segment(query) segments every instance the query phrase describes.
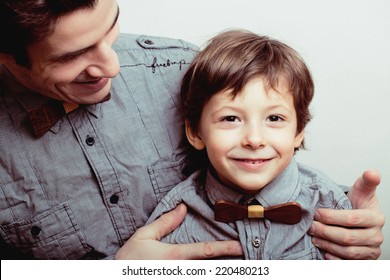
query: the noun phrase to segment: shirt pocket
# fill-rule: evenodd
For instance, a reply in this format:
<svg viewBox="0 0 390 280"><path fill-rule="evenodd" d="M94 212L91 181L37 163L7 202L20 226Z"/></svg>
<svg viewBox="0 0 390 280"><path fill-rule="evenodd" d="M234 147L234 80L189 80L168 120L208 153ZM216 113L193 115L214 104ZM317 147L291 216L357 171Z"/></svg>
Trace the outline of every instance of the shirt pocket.
<svg viewBox="0 0 390 280"><path fill-rule="evenodd" d="M184 155L180 155L178 160L173 160L161 159L156 162L148 167L148 171L152 184L157 200L160 201L172 188L185 179L183 172L182 172L186 163L186 158Z"/></svg>
<svg viewBox="0 0 390 280"><path fill-rule="evenodd" d="M80 231L79 227L71 210L67 204L61 204L30 219L16 222L8 225L1 226L1 235L11 250L15 250L22 253L37 259L79 259L84 257L92 250L86 243Z"/></svg>

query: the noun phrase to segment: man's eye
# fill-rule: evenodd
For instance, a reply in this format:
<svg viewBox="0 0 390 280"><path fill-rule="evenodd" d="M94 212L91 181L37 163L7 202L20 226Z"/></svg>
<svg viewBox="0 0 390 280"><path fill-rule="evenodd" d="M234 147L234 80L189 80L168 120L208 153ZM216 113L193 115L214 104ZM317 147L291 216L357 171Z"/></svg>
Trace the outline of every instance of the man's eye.
<svg viewBox="0 0 390 280"><path fill-rule="evenodd" d="M224 117L220 120L228 122L233 122L238 121L238 118L235 116L227 116L225 117Z"/></svg>
<svg viewBox="0 0 390 280"><path fill-rule="evenodd" d="M73 61L77 59L87 52L90 49L84 49L77 52L67 54L57 59L58 62L62 62L64 63Z"/></svg>
<svg viewBox="0 0 390 280"><path fill-rule="evenodd" d="M71 56L67 56L61 59L61 62L67 62L75 60L79 57L78 55L75 55Z"/></svg>

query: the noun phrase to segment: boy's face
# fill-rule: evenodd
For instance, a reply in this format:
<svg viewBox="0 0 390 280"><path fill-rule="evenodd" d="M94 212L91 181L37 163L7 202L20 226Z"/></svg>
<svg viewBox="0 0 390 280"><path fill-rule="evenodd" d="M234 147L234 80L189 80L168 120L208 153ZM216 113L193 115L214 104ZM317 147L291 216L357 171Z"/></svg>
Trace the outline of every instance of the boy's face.
<svg viewBox="0 0 390 280"><path fill-rule="evenodd" d="M118 14L118 7L115 0L99 0L93 9L81 9L60 18L55 26L54 33L43 40L28 47L28 52L31 63L31 67L27 69L18 65L12 60L4 63L17 79L25 86L30 89L52 98L64 101L85 104L97 103L103 99L109 92L111 85L111 78L119 73L119 64L117 54L112 50L112 45L119 35Z"/></svg>
<svg viewBox="0 0 390 280"><path fill-rule="evenodd" d="M230 91L223 91L213 96L203 109L197 133L187 128L187 134L192 145L198 149L206 148L209 159L221 181L229 186L240 189L249 193L254 193L258 191L278 176L289 164L294 154L294 149L300 146L303 139L304 133L297 134L297 119L292 96L282 85L278 89L279 93L271 89L267 92L261 78L255 78L248 83L240 94L233 100Z"/></svg>

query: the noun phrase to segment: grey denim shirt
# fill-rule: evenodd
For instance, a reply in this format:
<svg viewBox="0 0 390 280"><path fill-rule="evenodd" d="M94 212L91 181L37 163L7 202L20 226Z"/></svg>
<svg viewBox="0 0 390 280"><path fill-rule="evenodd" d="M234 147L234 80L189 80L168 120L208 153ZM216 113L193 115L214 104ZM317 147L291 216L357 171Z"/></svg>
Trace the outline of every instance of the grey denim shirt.
<svg viewBox="0 0 390 280"><path fill-rule="evenodd" d="M112 258L117 251L139 227L143 226L159 201L169 190L183 179L182 168L184 156L181 144L183 127L177 108L180 82L186 69L196 54L197 47L181 40L155 37L122 34L113 46L119 57L121 71L113 80L110 100L101 104L83 106L67 115L54 125L50 131L37 140L28 124L26 109L45 103L47 98L30 91L18 84L4 66L0 66L0 249L1 258L78 259Z"/></svg>
<svg viewBox="0 0 390 280"><path fill-rule="evenodd" d="M311 237L307 233L313 221L315 209L319 208L352 209L352 205L338 184L334 182L318 170L298 163L293 159L285 170L277 178L262 189L257 195L250 197L223 185L209 172L207 172L205 184L199 184L200 172L195 173L168 193L155 209L148 222L152 222L162 214L176 207L179 203L184 202L188 207L188 213L179 227L170 234L164 237L161 241L174 244L212 241L217 240L239 240L243 249L245 259L299 259L303 260L316 259L323 259L323 253L311 243ZM272 222L266 219L245 219L230 223L217 222L214 218L213 205L217 200L222 199L238 203L243 197L247 200L254 198L263 206L267 207L282 203L293 201L298 202L302 208L302 219L298 224L290 225Z"/></svg>

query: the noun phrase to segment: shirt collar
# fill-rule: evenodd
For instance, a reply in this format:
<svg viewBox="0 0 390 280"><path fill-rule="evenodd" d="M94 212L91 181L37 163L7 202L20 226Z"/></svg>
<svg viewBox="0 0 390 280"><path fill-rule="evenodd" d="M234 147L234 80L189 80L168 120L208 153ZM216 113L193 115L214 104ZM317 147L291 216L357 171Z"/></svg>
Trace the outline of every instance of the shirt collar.
<svg viewBox="0 0 390 280"><path fill-rule="evenodd" d="M28 89L18 82L17 80L5 66L0 65L0 79L2 87L2 90L9 92L16 98L25 111L28 111L35 108L43 106L48 103L50 99L42 95Z"/></svg>
<svg viewBox="0 0 390 280"><path fill-rule="evenodd" d="M2 90L10 92L17 99L19 103L26 112L36 108L41 107L53 101L54 100L43 95L33 91L25 87L17 81L17 80L8 69L4 66L0 64L0 78ZM101 103L96 104L79 106L89 113L94 117L98 119L101 115ZM59 122L53 126L52 130L58 131L59 127Z"/></svg>
<svg viewBox="0 0 390 280"><path fill-rule="evenodd" d="M298 166L294 158L293 158L285 170L275 179L261 190L258 194L251 196L257 199L261 205L267 207L278 204L293 201L298 197L299 191L298 183L299 179ZM212 174L213 172L209 170L207 173L205 185L210 202L213 204L220 199L237 203L245 196L250 197L234 189L228 187L224 185Z"/></svg>

